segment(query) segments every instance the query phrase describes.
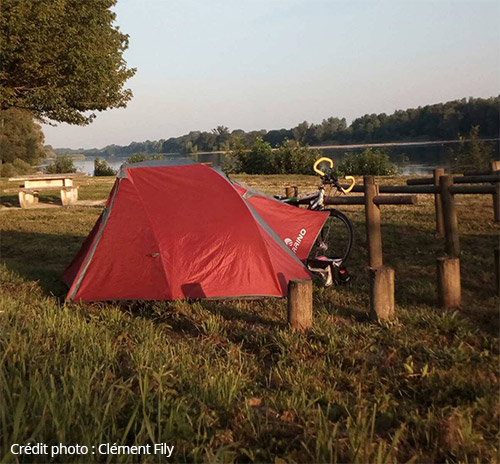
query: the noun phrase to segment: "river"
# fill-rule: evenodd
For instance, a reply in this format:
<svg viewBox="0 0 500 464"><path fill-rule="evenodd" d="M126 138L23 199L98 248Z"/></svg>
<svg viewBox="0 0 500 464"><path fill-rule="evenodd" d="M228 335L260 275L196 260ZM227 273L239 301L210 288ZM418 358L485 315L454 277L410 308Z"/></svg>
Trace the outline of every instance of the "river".
<svg viewBox="0 0 500 464"><path fill-rule="evenodd" d="M391 161L396 165L400 174L405 175L428 175L437 167L447 167L449 164L448 160L450 149L453 143L447 142L438 142L440 143L418 145L412 144L391 145L390 147L382 147L389 153ZM359 153L363 151L366 146L352 146L344 147L340 146L322 149L323 154L331 158L337 163L340 163L345 153ZM224 153L216 152L218 153L207 153L195 155L191 155L194 160L201 162L212 162L214 166L220 166L224 157ZM94 165L94 157L87 156L85 160L75 160L74 163L78 170L89 175L93 175ZM119 157L107 159L108 164L116 171L127 159ZM499 156L499 140L493 142L495 146L495 158ZM179 154L170 154L165 157L172 158L183 157Z"/></svg>

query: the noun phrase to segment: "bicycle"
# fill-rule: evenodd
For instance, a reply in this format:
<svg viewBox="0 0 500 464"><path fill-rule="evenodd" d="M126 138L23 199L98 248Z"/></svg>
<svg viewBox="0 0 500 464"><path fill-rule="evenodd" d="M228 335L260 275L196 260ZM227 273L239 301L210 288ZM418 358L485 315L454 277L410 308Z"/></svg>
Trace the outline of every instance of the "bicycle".
<svg viewBox="0 0 500 464"><path fill-rule="evenodd" d="M296 206L307 203L310 210L319 211L329 211L330 215L324 225L307 259L306 263L309 270L322 278L324 287L334 284L342 284L347 282L352 278L344 265L351 255L354 239L354 230L351 222L346 215L336 209L324 207L325 187L335 188L337 193L348 194L353 188L356 180L351 175L344 178L352 183L346 189L339 183L338 178L333 169L333 160L324 157L317 160L313 166L314 171L321 176L321 183L318 187L318 192L287 198L278 195L274 197L285 203ZM324 170L319 169L319 164L326 162L331 166Z"/></svg>

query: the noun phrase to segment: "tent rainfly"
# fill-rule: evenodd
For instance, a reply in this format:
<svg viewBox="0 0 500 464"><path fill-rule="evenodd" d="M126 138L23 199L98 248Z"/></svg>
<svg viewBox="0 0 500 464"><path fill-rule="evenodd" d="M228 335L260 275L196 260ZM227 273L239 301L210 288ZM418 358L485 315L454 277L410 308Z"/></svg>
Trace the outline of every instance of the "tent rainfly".
<svg viewBox="0 0 500 464"><path fill-rule="evenodd" d="M288 281L295 278L309 278L310 274L303 263L328 216L327 212L314 212L287 205L237 183L233 183L223 174L205 165L186 162L152 161L122 166L104 210L77 254L64 273L63 279L69 287L67 301L138 300L164 300L261 296L286 296Z"/></svg>

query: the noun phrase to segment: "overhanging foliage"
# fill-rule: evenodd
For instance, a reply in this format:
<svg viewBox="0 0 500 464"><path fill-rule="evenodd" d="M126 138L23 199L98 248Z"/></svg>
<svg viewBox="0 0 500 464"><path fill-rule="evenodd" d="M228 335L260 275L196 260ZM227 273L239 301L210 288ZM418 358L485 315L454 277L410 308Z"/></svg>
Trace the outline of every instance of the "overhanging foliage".
<svg viewBox="0 0 500 464"><path fill-rule="evenodd" d="M123 88L125 81L136 73L134 69L128 69L122 55L128 46L128 36L122 33L114 23L115 14L111 9L117 0L93 0L89 1L73 0L1 0L0 41L0 101L2 110L13 107L30 110L37 118L82 125L90 123L95 116L91 111L102 111L109 108L124 107L132 95L131 91Z"/></svg>

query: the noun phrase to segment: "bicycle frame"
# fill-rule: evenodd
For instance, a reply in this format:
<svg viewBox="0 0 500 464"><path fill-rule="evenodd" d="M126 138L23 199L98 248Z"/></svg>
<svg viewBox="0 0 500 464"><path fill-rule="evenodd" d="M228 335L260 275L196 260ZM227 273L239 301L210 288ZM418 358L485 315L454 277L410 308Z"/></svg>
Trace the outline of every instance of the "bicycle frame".
<svg viewBox="0 0 500 464"><path fill-rule="evenodd" d="M315 201L309 205L308 209L315 210L320 209L323 205L324 192L321 188L318 192L297 196L289 198L281 198L278 196L274 197L278 199L283 203L295 205L300 201L308 200L309 201Z"/></svg>
<svg viewBox="0 0 500 464"><path fill-rule="evenodd" d="M328 185L335 187L340 194L348 194L353 188L356 180L351 176L345 176L351 183L348 188L344 188L339 184L338 179L333 170L333 161L328 158L322 158L314 162L313 170L321 176L321 183L318 187L318 191L303 195L299 195L289 198L283 198L280 196L274 196L282 202L296 206L308 202L308 210L319 211L323 210L330 211L330 215L338 219L329 219L340 221L344 224L349 235L348 244L346 248L346 252L340 257L328 257L324 256L328 247L326 241L324 250L319 257L307 258L307 268L314 274L321 275L324 285L328 286L334 283L347 283L351 278L344 264L348 258L352 249L353 237L352 225L347 217L340 212L334 209L327 209L324 204L325 194L325 186ZM324 161L328 162L330 169L322 170L318 168L319 164ZM324 243L322 241L319 246Z"/></svg>
<svg viewBox="0 0 500 464"><path fill-rule="evenodd" d="M341 194L348 194L354 188L355 180L353 176L345 176L346 180L350 180L351 184L347 189L340 185L336 176L332 171L334 163L330 158L323 157L319 159L314 163L313 170L321 176L321 183L318 187L318 192L284 199L280 196L274 196L284 203L295 205L300 201L309 200L310 203L308 209L313 210L320 210L324 209L324 193L325 185L331 185L336 187ZM328 162L331 167L325 172L318 167L321 162Z"/></svg>

